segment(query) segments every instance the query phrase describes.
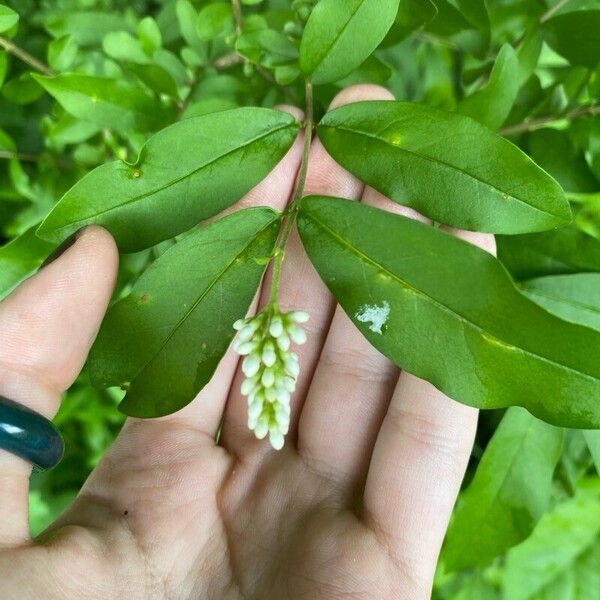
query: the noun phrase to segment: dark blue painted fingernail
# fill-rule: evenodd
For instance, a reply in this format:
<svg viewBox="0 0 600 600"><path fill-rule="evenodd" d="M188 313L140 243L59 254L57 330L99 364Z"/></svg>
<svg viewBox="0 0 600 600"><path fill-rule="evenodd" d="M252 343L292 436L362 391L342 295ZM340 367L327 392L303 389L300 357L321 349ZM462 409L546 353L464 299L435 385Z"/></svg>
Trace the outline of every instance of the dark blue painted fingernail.
<svg viewBox="0 0 600 600"><path fill-rule="evenodd" d="M83 230L83 228L70 236L65 240L47 257L39 268L41 270L55 261L63 255L68 249L72 247L79 238Z"/></svg>
<svg viewBox="0 0 600 600"><path fill-rule="evenodd" d="M58 464L62 458L64 451L64 443L59 431L52 422L41 415L11 400L0 396L0 448L20 457L42 470L50 469Z"/></svg>

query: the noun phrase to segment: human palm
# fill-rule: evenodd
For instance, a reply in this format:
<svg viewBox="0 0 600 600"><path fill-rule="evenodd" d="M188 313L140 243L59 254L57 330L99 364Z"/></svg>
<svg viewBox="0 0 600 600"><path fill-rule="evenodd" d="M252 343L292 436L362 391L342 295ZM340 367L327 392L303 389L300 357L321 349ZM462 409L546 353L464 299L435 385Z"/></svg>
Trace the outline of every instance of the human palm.
<svg viewBox="0 0 600 600"><path fill-rule="evenodd" d="M238 358L230 350L210 383L190 406L170 417L145 421L130 419L71 507L48 531L34 541L28 538L27 503L28 466L19 459L0 451L0 590L4 599L86 599L303 599L367 598L420 600L429 597L437 557L470 452L477 418L475 410L454 403L427 383L398 370L365 341L330 296L305 257L297 235L288 244L280 296L282 310L303 309L311 313L308 342L298 351L302 370L292 402L292 422L285 448L278 453L248 431L245 400L239 392ZM104 229L87 228L71 248L0 304L0 393L49 416L57 410L60 393L76 378L96 333L113 289L117 260L114 244ZM425 220L370 191L335 164L316 140L311 153L306 192L352 198ZM302 144L300 139L275 171L241 202L251 205L266 204L282 209L292 192ZM341 93L335 103L390 97L375 86L356 86ZM453 232L487 248L494 246L490 236ZM253 309L267 298L268 277Z"/></svg>

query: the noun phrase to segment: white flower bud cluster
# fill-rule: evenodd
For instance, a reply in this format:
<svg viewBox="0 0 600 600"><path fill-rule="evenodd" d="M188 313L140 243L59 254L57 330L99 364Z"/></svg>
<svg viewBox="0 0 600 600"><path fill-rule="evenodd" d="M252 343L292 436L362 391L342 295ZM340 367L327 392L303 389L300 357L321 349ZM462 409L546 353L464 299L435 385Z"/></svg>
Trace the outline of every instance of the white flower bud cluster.
<svg viewBox="0 0 600 600"><path fill-rule="evenodd" d="M291 394L295 391L299 370L298 356L290 349L291 343L302 344L306 341L306 333L299 325L309 320L308 312L300 311L282 313L271 305L253 318L238 320L233 327L239 332L233 348L244 357L242 368L245 378L241 387L241 393L248 398L248 425L258 439L263 439L268 435L272 446L277 450L281 449L290 424L290 404Z"/></svg>

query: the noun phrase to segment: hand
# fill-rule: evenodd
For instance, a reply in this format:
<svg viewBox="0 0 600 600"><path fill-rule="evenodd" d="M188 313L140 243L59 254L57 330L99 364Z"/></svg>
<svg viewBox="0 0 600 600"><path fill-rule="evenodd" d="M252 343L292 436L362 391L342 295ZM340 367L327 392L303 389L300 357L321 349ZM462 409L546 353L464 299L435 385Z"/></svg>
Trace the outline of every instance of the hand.
<svg viewBox="0 0 600 600"><path fill-rule="evenodd" d="M302 372L293 398L292 423L285 448L278 453L248 430L245 399L239 393L238 357L230 350L210 383L190 406L170 417L146 421L129 419L110 451L86 483L74 505L38 540L29 539L27 512L28 466L16 457L0 451L0 591L3 599L238 599L428 599L438 554L470 453L478 413L447 398L429 384L397 369L364 340L319 280L294 234L287 249L282 280L282 310L301 309L310 311L309 340L299 351ZM57 411L60 395L76 378L97 332L113 288L118 258L114 243L105 230L91 227L60 257L19 288L0 305L0 393L50 417ZM317 140L312 147L306 192L351 198L424 220L421 216L386 199L360 183L334 163ZM281 210L291 194L303 144L299 139L276 170L241 202L246 205L269 204ZM375 86L356 86L341 93L333 103L389 98L389 92ZM457 235L492 250L492 236L455 231ZM257 302L266 299L268 280ZM219 445L213 441L222 422Z"/></svg>

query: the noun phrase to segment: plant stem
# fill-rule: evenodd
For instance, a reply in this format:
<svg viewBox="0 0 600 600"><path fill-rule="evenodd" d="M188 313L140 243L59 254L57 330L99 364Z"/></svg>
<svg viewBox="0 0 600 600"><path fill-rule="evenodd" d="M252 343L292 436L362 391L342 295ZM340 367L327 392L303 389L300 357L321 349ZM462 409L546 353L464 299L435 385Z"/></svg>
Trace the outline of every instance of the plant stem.
<svg viewBox="0 0 600 600"><path fill-rule="evenodd" d="M600 105L593 105L579 108L563 115L549 115L533 119L527 120L521 123L503 128L498 132L503 136L513 135L529 131L541 125L557 121L566 120L571 121L588 116L600 115Z"/></svg>
<svg viewBox="0 0 600 600"><path fill-rule="evenodd" d="M280 285L283 262L285 257L285 249L299 210L299 203L303 196L307 177L310 152L312 142L314 122L313 91L311 82L306 82L305 91L306 116L304 125L305 133L303 151L301 163L292 199L284 216L284 220L274 252L274 259L270 295L270 304L276 304Z"/></svg>
<svg viewBox="0 0 600 600"><path fill-rule="evenodd" d="M545 23L548 20L564 7L570 0L559 0L556 4L549 9L541 16L540 21L541 24Z"/></svg>
<svg viewBox="0 0 600 600"><path fill-rule="evenodd" d="M0 47L4 48L8 52L21 60L39 72L47 76L53 76L54 72L47 66L8 39L0 36Z"/></svg>
<svg viewBox="0 0 600 600"><path fill-rule="evenodd" d="M4 159L8 160L17 159L22 161L31 162L36 162L38 159L38 157L34 155L19 153L10 151L0 150L0 159Z"/></svg>
<svg viewBox="0 0 600 600"><path fill-rule="evenodd" d="M236 33L238 36L241 35L243 26L243 20L241 6L239 0L231 0L232 9L235 25Z"/></svg>

